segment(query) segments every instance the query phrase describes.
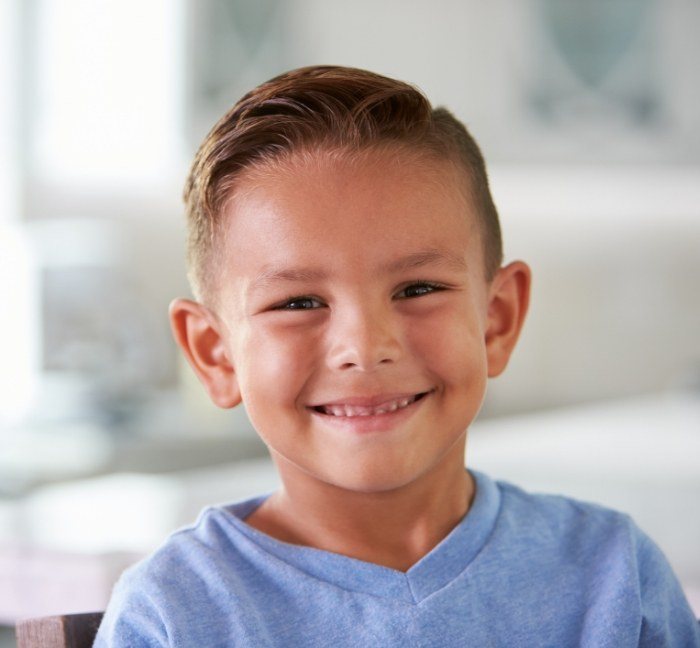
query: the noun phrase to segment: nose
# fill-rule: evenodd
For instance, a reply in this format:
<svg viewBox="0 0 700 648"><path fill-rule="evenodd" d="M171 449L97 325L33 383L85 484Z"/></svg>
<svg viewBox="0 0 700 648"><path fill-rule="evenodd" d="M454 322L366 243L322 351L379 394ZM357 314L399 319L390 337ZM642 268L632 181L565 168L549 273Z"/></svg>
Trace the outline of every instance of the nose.
<svg viewBox="0 0 700 648"><path fill-rule="evenodd" d="M330 339L328 358L329 365L334 369L372 371L380 366L394 363L401 357L402 349L400 327L393 314L382 309L363 307L337 315L329 333Z"/></svg>

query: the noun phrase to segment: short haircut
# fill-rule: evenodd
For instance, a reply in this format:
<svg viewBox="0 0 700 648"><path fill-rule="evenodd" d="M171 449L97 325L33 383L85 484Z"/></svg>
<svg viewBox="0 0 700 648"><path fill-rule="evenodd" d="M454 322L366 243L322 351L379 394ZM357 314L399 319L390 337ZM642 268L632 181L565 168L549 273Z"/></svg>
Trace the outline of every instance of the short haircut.
<svg viewBox="0 0 700 648"><path fill-rule="evenodd" d="M484 253L486 278L490 281L502 262L502 244L498 214L491 196L484 159L477 144L464 125L443 107L433 108L425 96L414 86L364 70L335 66L311 66L290 71L265 82L242 97L215 125L204 140L195 156L184 190L188 229L187 252L188 276L195 296L200 300L210 285L220 237L221 214L239 176L247 169L301 151L326 148L358 152L380 146L393 145L435 155L455 162L466 171L470 195L476 210Z"/></svg>

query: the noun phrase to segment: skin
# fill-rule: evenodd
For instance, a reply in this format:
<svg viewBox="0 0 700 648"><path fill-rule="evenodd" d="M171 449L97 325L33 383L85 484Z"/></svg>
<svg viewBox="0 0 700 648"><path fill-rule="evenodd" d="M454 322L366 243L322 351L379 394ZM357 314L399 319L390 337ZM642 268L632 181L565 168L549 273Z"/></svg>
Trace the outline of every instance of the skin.
<svg viewBox="0 0 700 648"><path fill-rule="evenodd" d="M488 379L503 372L521 330L529 299L530 271L522 261L501 268L491 282L485 279L481 239L463 177L451 162L377 149L352 158L319 152L248 172L225 209L224 260L214 306L181 299L171 304L171 323L177 341L214 402L222 408L244 403L252 423L269 448L284 486L247 519L248 524L282 541L319 548L405 571L437 545L468 512L475 488L464 466L467 430L482 405ZM392 412L378 412L409 399L418 399Z"/></svg>

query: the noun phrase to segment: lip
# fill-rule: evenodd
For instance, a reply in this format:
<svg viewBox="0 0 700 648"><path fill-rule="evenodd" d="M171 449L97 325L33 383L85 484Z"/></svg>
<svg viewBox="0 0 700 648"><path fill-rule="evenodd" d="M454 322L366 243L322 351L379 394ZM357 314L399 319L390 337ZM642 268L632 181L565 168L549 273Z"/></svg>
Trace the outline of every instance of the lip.
<svg viewBox="0 0 700 648"><path fill-rule="evenodd" d="M345 405L359 407L375 407L391 401L420 396L415 400L402 408L377 414L349 416L336 416L324 413L316 409L322 405L307 407L311 414L323 424L349 432L359 434L364 434L382 432L389 432L414 415L432 394L434 390L425 391L367 397L357 397L345 398L323 403L322 406L338 406Z"/></svg>

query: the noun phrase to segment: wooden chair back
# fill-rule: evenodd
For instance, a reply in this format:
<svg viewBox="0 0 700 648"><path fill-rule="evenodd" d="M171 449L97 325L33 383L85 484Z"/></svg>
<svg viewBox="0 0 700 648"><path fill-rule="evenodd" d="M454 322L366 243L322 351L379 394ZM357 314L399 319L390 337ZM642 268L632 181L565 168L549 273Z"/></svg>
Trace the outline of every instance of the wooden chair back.
<svg viewBox="0 0 700 648"><path fill-rule="evenodd" d="M93 644L98 628L103 616L102 612L62 615L28 619L19 621L16 625L17 648L91 648Z"/></svg>

